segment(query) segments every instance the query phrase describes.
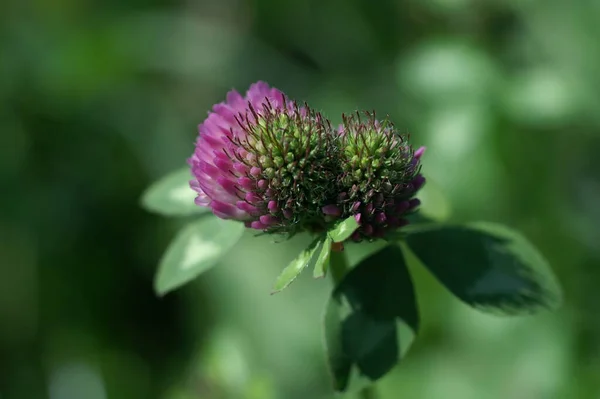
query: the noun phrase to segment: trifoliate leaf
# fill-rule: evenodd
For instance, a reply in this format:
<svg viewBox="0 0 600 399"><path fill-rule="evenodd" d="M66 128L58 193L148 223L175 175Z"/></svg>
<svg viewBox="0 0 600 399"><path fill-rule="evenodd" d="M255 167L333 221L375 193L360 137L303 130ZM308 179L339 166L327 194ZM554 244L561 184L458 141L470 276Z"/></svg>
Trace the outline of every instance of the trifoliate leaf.
<svg viewBox="0 0 600 399"><path fill-rule="evenodd" d="M488 223L474 223L461 226L431 225L409 229L406 238L408 246L430 271L455 295L468 304L484 311L499 314L513 315L534 313L542 308L551 309L555 308L561 303L562 297L560 288L546 260L522 235L504 226Z"/></svg>

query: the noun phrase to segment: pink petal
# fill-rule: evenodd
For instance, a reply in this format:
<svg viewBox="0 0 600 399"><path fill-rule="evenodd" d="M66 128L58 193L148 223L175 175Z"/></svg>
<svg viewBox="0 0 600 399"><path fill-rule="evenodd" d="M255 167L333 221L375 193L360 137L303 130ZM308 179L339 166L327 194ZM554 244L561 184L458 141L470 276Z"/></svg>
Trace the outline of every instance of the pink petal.
<svg viewBox="0 0 600 399"><path fill-rule="evenodd" d="M213 200L211 203L211 207L215 215L219 217L224 219L245 220L249 219L250 215L236 207L231 204Z"/></svg>
<svg viewBox="0 0 600 399"><path fill-rule="evenodd" d="M418 161L424 153L426 149L427 148L423 146L421 147L415 151L414 156Z"/></svg>

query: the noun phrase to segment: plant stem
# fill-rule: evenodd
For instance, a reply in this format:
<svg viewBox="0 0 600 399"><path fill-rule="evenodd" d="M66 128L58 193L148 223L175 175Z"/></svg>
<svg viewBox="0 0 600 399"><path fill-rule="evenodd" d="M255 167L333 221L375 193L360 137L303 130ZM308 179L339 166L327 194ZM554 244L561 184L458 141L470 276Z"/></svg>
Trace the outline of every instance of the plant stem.
<svg viewBox="0 0 600 399"><path fill-rule="evenodd" d="M334 286L338 284L349 270L348 260L343 251L332 251L330 258L330 265L329 267ZM361 389L358 396L362 399L377 399L378 397L374 384Z"/></svg>

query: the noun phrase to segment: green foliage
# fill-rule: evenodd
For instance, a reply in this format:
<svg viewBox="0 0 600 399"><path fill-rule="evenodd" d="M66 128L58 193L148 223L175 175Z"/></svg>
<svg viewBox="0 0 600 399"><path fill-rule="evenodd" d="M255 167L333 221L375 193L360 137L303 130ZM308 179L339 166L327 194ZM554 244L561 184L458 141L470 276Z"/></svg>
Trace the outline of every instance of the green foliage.
<svg viewBox="0 0 600 399"><path fill-rule="evenodd" d="M278 277L273 288L273 294L281 291L291 284L300 274L306 267L313 266L313 278L319 278L324 277L329 266L332 240L328 235L322 235L315 239L284 269Z"/></svg>
<svg viewBox="0 0 600 399"><path fill-rule="evenodd" d="M41 398L85 388L86 397L169 399L174 386L185 399L238 399L263 377L273 386L275 399L327 398L319 328L315 324L328 291L328 280L299 279L282 295L268 296L272 281L304 242L299 238L274 246L267 237L243 239L199 284L160 299L149 288L149 279L164 248L172 237L164 219L139 209L139 194L151 182L191 155L198 124L228 88L242 88L259 79L269 81L300 102L307 101L332 119L351 108L373 109L389 118L418 145L426 145L421 211L437 221L495 220L513 227L537 244L562 281L566 300L558 312L506 319L469 309L439 285L425 268L411 267L423 320L423 332L410 358L377 383L380 399L600 398L599 228L600 74L600 14L594 1L473 0L282 2L276 0L177 2L140 0L132 2L27 2L27 7L0 1L0 175L4 184L0 235L0 391L3 399ZM382 244L347 244L344 253L359 258ZM244 338L238 342L225 333L216 348L208 335L226 325ZM216 372L210 354L222 355L220 386L205 377ZM245 350L244 361L229 353L232 347ZM426 194L435 185L443 200ZM236 391L241 375L248 385ZM251 23L234 23L251 14ZM186 203L192 213L204 210ZM333 258L326 274L333 275Z"/></svg>
<svg viewBox="0 0 600 399"><path fill-rule="evenodd" d="M351 216L335 225L328 233L328 234L332 241L337 243L342 242L349 238L359 226L359 225L354 216Z"/></svg>
<svg viewBox="0 0 600 399"><path fill-rule="evenodd" d="M324 277L327 272L329 266L331 251L332 244L333 242L331 238L327 235L324 240L323 244L319 253L319 256L314 266L313 273L313 278L319 278Z"/></svg>
<svg viewBox="0 0 600 399"><path fill-rule="evenodd" d="M401 250L395 246L388 246L363 260L344 276L334 289L327 304L324 325L328 363L335 391L345 391L360 383L351 380L361 376L371 382L378 380L393 368L411 342L418 329L419 319L414 291L411 279L406 268Z"/></svg>
<svg viewBox="0 0 600 399"><path fill-rule="evenodd" d="M190 168L188 167L172 172L152 184L144 193L142 197L142 205L149 211L166 216L187 216L207 212L210 208L197 206L193 201L197 194L190 187L189 182L192 178Z"/></svg>
<svg viewBox="0 0 600 399"><path fill-rule="evenodd" d="M163 295L179 287L195 278L212 267L237 243L245 229L244 225L239 222L222 220L212 215L207 215L194 222L179 232L167 249L160 263L155 282L155 289L157 293Z"/></svg>
<svg viewBox="0 0 600 399"><path fill-rule="evenodd" d="M329 231L317 237L281 272L274 285L272 293L280 292L291 284L306 267L313 266L313 277L323 277L331 264L335 286L326 307L324 328L328 364L335 390L342 392L355 389L362 384L377 381L393 369L410 345L418 330L419 318L413 286L401 249L390 242L403 240L432 273L456 296L470 305L489 312L511 315L535 312L541 308L554 309L561 301L561 291L545 259L523 236L503 226L487 223L451 226L431 223L428 219L415 215L413 220L418 223L388 236L389 245L361 260L352 270L348 271L344 254L332 251L332 244L346 241L360 225L353 216L339 222ZM170 246L162 259L156 282L157 293L164 294L186 283L211 267L239 240L244 229L242 223L225 221L209 216L202 218L181 231ZM182 173L178 172L164 179L148 191L145 202L149 208L174 211L176 205L159 199L170 198L165 194L179 188Z"/></svg>
<svg viewBox="0 0 600 399"><path fill-rule="evenodd" d="M325 332L328 363L335 391L349 391L361 386L362 380L375 381L387 374L397 364L418 331L419 317L412 282L405 265L402 251L392 243L367 257L346 274L338 272L334 278L339 280L326 307ZM545 259L523 236L503 226L489 223L473 223L462 226L449 226L434 224L422 224L406 230L404 237L411 250L452 293L467 303L479 309L498 314L515 315L533 313L542 308L554 309L561 301L561 291ZM341 261L337 255L332 261L339 270Z"/></svg>
<svg viewBox="0 0 600 399"><path fill-rule="evenodd" d="M316 265L313 267L324 267L322 266L317 266L319 261L323 262L325 259L321 257L321 254L323 247L325 241L320 237L316 239L295 258L282 272L277 279L273 288L273 293L276 293L284 289L295 280L302 271L311 264Z"/></svg>
<svg viewBox="0 0 600 399"><path fill-rule="evenodd" d="M561 290L547 262L537 250L520 234L500 225L488 223L473 223L463 226L425 225L411 230L405 238L409 247L430 271L456 296L470 305L482 310L500 314L515 315L533 313L541 308L554 309L561 303Z"/></svg>
<svg viewBox="0 0 600 399"><path fill-rule="evenodd" d="M273 289L273 293L279 292L291 284L304 269L310 265L313 267L313 277L317 278L324 277L329 266L331 249L332 243L337 243L348 239L351 235L359 226L354 217L351 216L335 225L332 229L325 234L318 237L291 262L281 273L277 279Z"/></svg>

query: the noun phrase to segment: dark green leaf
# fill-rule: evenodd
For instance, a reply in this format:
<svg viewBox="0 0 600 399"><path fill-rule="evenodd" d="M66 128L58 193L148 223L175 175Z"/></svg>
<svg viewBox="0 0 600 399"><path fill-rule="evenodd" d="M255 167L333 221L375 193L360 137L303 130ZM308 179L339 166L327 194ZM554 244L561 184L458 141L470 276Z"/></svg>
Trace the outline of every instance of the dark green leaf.
<svg viewBox="0 0 600 399"><path fill-rule="evenodd" d="M239 222L223 220L211 215L207 215L189 225L180 232L169 246L161 261L155 282L156 292L163 295L188 282L216 264L222 256L228 252L238 241L241 237L245 227Z"/></svg>
<svg viewBox="0 0 600 399"><path fill-rule="evenodd" d="M320 250L318 257L314 266L313 275L314 278L319 278L324 277L326 273L329 266L331 250L332 241L330 237L327 235Z"/></svg>
<svg viewBox="0 0 600 399"><path fill-rule="evenodd" d="M390 242L397 242L403 240L407 234L409 230L416 228L423 224L429 224L434 223L433 220L424 215L420 212L416 212L406 216L406 218L410 223L409 225L404 227L389 231L385 235L384 240Z"/></svg>
<svg viewBox="0 0 600 399"><path fill-rule="evenodd" d="M433 219L430 218L425 215L421 211L417 211L406 216L406 218L410 223L412 225L423 224L428 223L432 223Z"/></svg>
<svg viewBox="0 0 600 399"><path fill-rule="evenodd" d="M152 212L167 216L185 216L207 212L210 208L197 206L194 201L197 193L191 189L189 183L192 177L189 168L185 168L171 173L152 184L144 193L142 197L142 203L143 207Z"/></svg>
<svg viewBox="0 0 600 399"><path fill-rule="evenodd" d="M411 230L406 238L406 242L414 253L435 276L455 295L468 304L488 312L511 315L531 313L542 308L553 309L561 303L561 290L546 260L522 235L505 227L489 223L476 223L463 226L449 226L437 225L425 226Z"/></svg>
<svg viewBox="0 0 600 399"><path fill-rule="evenodd" d="M345 276L335 289L327 305L325 319L325 329L328 363L334 382L334 388L338 391L346 391L353 384L352 377L353 373L374 382L383 376L393 368L410 344L418 329L419 319L412 281L406 268L401 250L394 246L388 246L364 259ZM411 327L407 332L406 326Z"/></svg>
<svg viewBox="0 0 600 399"><path fill-rule="evenodd" d="M360 226L356 220L354 216L350 216L350 217L335 225L333 229L328 232L329 236L333 242L342 242L349 238Z"/></svg>
<svg viewBox="0 0 600 399"><path fill-rule="evenodd" d="M303 270L311 264L315 264L320 257L321 248L323 247L324 241L321 236L316 239L293 260L282 272L277 279L272 292L274 294L283 290L294 281Z"/></svg>
<svg viewBox="0 0 600 399"><path fill-rule="evenodd" d="M397 340L396 320L392 319L375 319L368 316L365 312L359 311L350 314L345 320L342 327L342 347L347 349L349 359L355 359L356 365L363 375L373 381L379 379L395 366L399 359L399 348Z"/></svg>
<svg viewBox="0 0 600 399"><path fill-rule="evenodd" d="M341 298L330 298L327 304L325 314L324 323L325 348L327 359L327 364L335 391L343 391L347 389L354 361L346 351L343 342L344 333L343 324L345 315L342 309L342 305Z"/></svg>

